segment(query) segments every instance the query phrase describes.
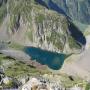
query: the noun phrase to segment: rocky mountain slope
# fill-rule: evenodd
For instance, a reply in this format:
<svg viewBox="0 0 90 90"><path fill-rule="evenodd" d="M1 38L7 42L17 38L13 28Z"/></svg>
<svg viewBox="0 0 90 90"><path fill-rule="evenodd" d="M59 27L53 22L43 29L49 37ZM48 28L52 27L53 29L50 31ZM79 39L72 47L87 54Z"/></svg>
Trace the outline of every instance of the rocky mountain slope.
<svg viewBox="0 0 90 90"><path fill-rule="evenodd" d="M80 53L85 49L86 41L85 37L81 31L75 26L73 22L75 21L86 25L90 24L90 20L89 15L90 17L89 8L89 4L90 4L89 0L85 2L85 0L63 0L61 3L61 0L43 0L43 2L40 1L42 0L0 0L0 50L3 51L3 54L9 56L13 57L22 61L24 57L24 54L21 53L21 54L14 50L15 51L7 50L1 50L6 48L6 43L9 44L9 47L13 47L15 49L19 49L25 46L32 46L38 48L39 48L50 51L64 53L68 54L69 52L70 56L72 53ZM75 73L80 73L80 77L82 73L85 76L89 73L88 77L90 74L88 71L86 71L89 65L90 64L87 64L89 62L88 59L86 64L86 62L85 58L84 60L79 62L78 67L80 63L81 64L82 64L78 70L77 64L79 59L78 59L72 55L72 57L71 59L73 63L69 62L69 65L66 60L66 62L64 70L64 73L66 73L70 75L75 71ZM36 64L36 59L34 63L32 60L31 64L33 63L35 64L32 66L38 65L36 66L41 66L41 64L37 63ZM89 28L85 33L85 35L89 34ZM86 56L89 55L89 53L87 53L86 52L85 57L90 58ZM85 70L81 67L85 66L84 67L88 66L87 67ZM77 62L73 62L75 61L72 59L77 59ZM57 57L55 60L59 60ZM52 5L53 3L55 6L55 7ZM90 47L89 43L88 46L89 47ZM25 55L25 59L26 61L26 57ZM60 11L60 12L58 11L59 9ZM2 58L2 53L1 56Z"/></svg>
<svg viewBox="0 0 90 90"><path fill-rule="evenodd" d="M90 1L88 0L39 0L39 2L42 4L46 5L49 9L52 9L58 11L60 13L61 13L70 18L73 20L76 20L82 23L86 24L90 24ZM35 0L37 1L38 1L38 0Z"/></svg>
<svg viewBox="0 0 90 90"><path fill-rule="evenodd" d="M76 52L78 50L80 51L82 47L82 45L80 45L72 35L70 35L69 27L69 23L65 16L63 16L63 15L51 10L49 10L45 7L41 5L37 2L33 0L14 0L0 0L0 40L4 42L15 42L23 45L27 45L37 47L39 47L43 49L52 51L61 52L69 53Z"/></svg>

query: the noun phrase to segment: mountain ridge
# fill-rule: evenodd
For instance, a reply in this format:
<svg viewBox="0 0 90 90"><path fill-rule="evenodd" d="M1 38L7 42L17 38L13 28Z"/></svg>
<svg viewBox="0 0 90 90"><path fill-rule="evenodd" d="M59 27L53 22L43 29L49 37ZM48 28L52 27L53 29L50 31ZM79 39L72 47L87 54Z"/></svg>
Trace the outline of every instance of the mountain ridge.
<svg viewBox="0 0 90 90"><path fill-rule="evenodd" d="M84 24L90 24L90 10L89 5L90 7L90 1L88 0L62 0L64 1L60 0L39 0L41 1L36 0L40 3L40 1L44 3L45 3L45 6L46 4L49 9L52 9L56 11L65 15L66 16L67 16L73 20L79 21L80 22Z"/></svg>

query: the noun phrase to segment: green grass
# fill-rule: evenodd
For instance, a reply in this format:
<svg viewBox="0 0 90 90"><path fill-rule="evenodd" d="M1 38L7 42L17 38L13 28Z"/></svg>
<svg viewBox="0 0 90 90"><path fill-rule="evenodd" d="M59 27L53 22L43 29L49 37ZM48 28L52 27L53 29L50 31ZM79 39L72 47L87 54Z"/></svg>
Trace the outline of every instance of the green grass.
<svg viewBox="0 0 90 90"><path fill-rule="evenodd" d="M84 34L86 36L90 35L90 31L85 31Z"/></svg>
<svg viewBox="0 0 90 90"><path fill-rule="evenodd" d="M58 49L63 50L63 46L64 46L60 40L60 38L62 38L64 36L59 33L52 31L51 36L47 36L47 38L48 44L50 42L54 43L52 44L58 48Z"/></svg>
<svg viewBox="0 0 90 90"><path fill-rule="evenodd" d="M76 43L75 39L71 36L68 36L68 39L70 48L82 49L81 48L81 46L80 45Z"/></svg>
<svg viewBox="0 0 90 90"><path fill-rule="evenodd" d="M85 90L90 90L90 83L88 83L85 88Z"/></svg>
<svg viewBox="0 0 90 90"><path fill-rule="evenodd" d="M39 75L42 74L49 73L48 69L42 70L36 68L30 65L26 65L25 63L21 62L20 62L17 60L11 59L2 54L0 54L0 65L2 65L2 61L6 61L4 60L8 61L7 60L11 62L12 60L13 62L13 64L9 64L11 65L6 69L5 68L5 72L6 76L12 77L16 77L22 75L22 76L27 75L33 75L31 76L35 75Z"/></svg>
<svg viewBox="0 0 90 90"><path fill-rule="evenodd" d="M10 18L10 23L9 24L11 29L13 29L14 26L16 21L16 16L14 15L13 14Z"/></svg>
<svg viewBox="0 0 90 90"><path fill-rule="evenodd" d="M68 75L64 74L62 74L61 77L61 81L63 85L67 88L70 88L76 85L81 86L79 87L84 87L86 83L85 81L77 76L73 77L74 80L73 81L69 79Z"/></svg>
<svg viewBox="0 0 90 90"><path fill-rule="evenodd" d="M16 22L16 19L19 14L20 14L21 17L22 15L23 19L28 19L26 20L31 21L31 13L30 13L32 9L31 5L31 1L29 0L12 0L14 1L10 0L8 1L9 5L8 9L9 7L8 11L10 14L10 21L8 26L11 31L13 29ZM13 7L12 8L12 6L13 6Z"/></svg>
<svg viewBox="0 0 90 90"><path fill-rule="evenodd" d="M26 65L26 64L19 62L15 62L15 64L9 67L8 68L5 72L5 73L7 76L16 77L22 75L22 76L26 75L30 75L28 74L33 75L37 75L44 74L46 72L44 71L41 70L41 71L38 69L34 67Z"/></svg>
<svg viewBox="0 0 90 90"><path fill-rule="evenodd" d="M27 37L28 35L29 40L33 42L33 31L32 30L28 30L30 31L26 32Z"/></svg>
<svg viewBox="0 0 90 90"><path fill-rule="evenodd" d="M11 42L9 45L9 47L17 50L23 50L24 48L24 46L14 42Z"/></svg>
<svg viewBox="0 0 90 90"><path fill-rule="evenodd" d="M5 71L5 74L10 77L17 78L19 77L17 76L25 76L23 75L27 76L25 75L34 76L35 76L47 74L51 74L51 73L48 69L42 70L40 70L32 66L24 64L24 63L11 59L12 60L14 61L14 64L10 65ZM86 82L81 79L82 78L77 77L73 77L74 81L70 80L68 76L69 75L63 74L61 74L57 76L60 76L59 80L63 83L61 84L68 88L72 87L77 84L82 87L85 86ZM5 60L5 56L1 54L0 55L0 60L3 60L3 57ZM85 90L89 90L90 86L89 88L90 84L88 84L87 83L86 88ZM10 87L12 85L11 83Z"/></svg>
<svg viewBox="0 0 90 90"><path fill-rule="evenodd" d="M0 56L0 66L3 58L3 55L1 53Z"/></svg>
<svg viewBox="0 0 90 90"><path fill-rule="evenodd" d="M32 1L30 0L12 0L14 1L10 0L9 1L9 11L14 15L18 15L20 13L25 16L27 17L30 13L31 9L32 9L31 4ZM12 8L12 6L13 6L13 7Z"/></svg>
<svg viewBox="0 0 90 90"><path fill-rule="evenodd" d="M45 20L45 16L42 14L38 14L36 17L36 21L39 23L41 23Z"/></svg>

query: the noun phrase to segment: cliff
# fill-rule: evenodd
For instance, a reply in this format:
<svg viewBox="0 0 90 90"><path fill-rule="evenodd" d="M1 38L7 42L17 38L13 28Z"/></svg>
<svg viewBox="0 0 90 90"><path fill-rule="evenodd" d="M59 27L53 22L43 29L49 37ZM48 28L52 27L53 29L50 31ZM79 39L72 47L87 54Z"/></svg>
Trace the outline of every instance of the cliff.
<svg viewBox="0 0 90 90"><path fill-rule="evenodd" d="M14 0L0 0L0 12L1 10L0 17L0 40L6 42L8 41L17 43L21 44L25 46L30 46L39 47L46 50L59 52L72 53L79 51L81 51L82 45L78 44L74 37L69 33L69 23L71 22L68 22L67 18L63 15L57 12L50 10L47 8L41 5L37 2L33 0Z"/></svg>

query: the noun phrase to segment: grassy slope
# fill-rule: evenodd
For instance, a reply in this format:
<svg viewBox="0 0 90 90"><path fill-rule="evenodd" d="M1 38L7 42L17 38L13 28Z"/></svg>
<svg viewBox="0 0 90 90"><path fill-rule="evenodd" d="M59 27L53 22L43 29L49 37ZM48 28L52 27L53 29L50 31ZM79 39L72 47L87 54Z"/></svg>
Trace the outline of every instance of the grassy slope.
<svg viewBox="0 0 90 90"><path fill-rule="evenodd" d="M5 73L6 75L11 77L15 77L19 75L24 75L24 74L28 75L26 74L38 75L46 73L50 73L46 70L43 70L43 71L36 68L32 66L24 64L25 63L20 62L17 60L15 60L11 58L7 57L2 54L0 54L0 67L2 65L2 61L6 61L4 60L8 61L7 60L11 62L12 60L14 63L14 64L9 66L6 70Z"/></svg>

